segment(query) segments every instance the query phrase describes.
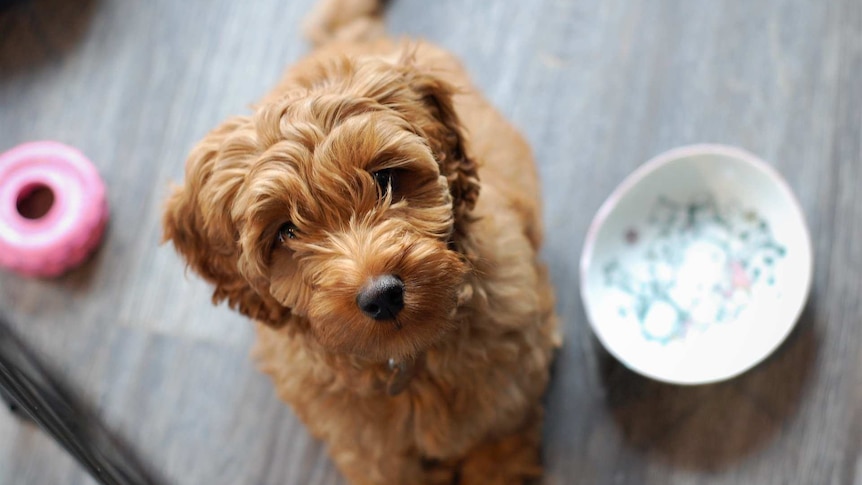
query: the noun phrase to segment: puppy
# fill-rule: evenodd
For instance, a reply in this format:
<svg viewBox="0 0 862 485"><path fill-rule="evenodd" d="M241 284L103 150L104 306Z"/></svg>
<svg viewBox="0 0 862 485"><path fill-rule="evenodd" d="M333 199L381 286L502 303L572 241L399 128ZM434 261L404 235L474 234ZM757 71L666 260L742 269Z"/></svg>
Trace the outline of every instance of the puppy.
<svg viewBox="0 0 862 485"><path fill-rule="evenodd" d="M258 103L251 115L229 118L202 139L187 158L185 184L174 189L164 213L164 233L193 270L215 286L213 302L224 302L255 321L258 334L256 356L278 391L314 435L326 442L332 459L352 484L518 484L540 475L541 397L546 387L553 352L560 342L548 276L537 255L542 237L539 188L531 151L522 137L474 87L454 56L430 44L390 40L383 33L376 1L328 0L318 9L309 29L317 48L288 71L278 86Z"/></svg>

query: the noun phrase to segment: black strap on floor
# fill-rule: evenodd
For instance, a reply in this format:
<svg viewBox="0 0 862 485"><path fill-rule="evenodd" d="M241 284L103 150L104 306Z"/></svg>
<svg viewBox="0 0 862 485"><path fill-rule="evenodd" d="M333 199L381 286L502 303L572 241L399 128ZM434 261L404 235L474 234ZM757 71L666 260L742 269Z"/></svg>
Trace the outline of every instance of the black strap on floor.
<svg viewBox="0 0 862 485"><path fill-rule="evenodd" d="M99 482L108 485L163 484L132 453L131 448L112 435L96 415L59 382L13 332L7 321L0 314L0 398L6 401L13 412L36 423L62 446Z"/></svg>

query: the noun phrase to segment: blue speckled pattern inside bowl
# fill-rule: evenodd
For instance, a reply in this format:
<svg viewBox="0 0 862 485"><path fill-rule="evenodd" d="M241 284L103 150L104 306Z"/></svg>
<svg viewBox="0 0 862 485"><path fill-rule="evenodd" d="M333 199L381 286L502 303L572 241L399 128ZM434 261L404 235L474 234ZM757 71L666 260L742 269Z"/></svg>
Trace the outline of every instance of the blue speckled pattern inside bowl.
<svg viewBox="0 0 862 485"><path fill-rule="evenodd" d="M598 212L587 238L581 262L581 291L592 328L607 349L627 366L648 376L668 382L692 384L723 380L745 371L771 353L790 332L807 298L811 279L811 243L802 212L789 188L771 167L742 150L716 145L699 145L670 151L647 163L622 183Z"/></svg>

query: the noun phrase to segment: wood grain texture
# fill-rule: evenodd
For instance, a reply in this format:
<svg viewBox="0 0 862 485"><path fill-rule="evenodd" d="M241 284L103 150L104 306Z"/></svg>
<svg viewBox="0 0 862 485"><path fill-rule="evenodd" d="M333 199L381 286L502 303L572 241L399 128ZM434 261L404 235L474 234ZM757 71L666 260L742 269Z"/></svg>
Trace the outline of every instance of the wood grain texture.
<svg viewBox="0 0 862 485"><path fill-rule="evenodd" d="M544 184L548 235L545 253L557 288L566 337L549 394L545 449L548 484L803 484L862 485L862 249L862 88L862 3L857 0L662 0L639 2L620 0L442 1L394 0L386 19L392 33L428 38L457 53L491 99L525 132L534 147ZM176 484L343 484L325 455L250 362L251 327L242 317L209 304L209 288L185 272L171 248L160 246L159 212L170 181L181 179L185 154L202 135L226 115L242 112L275 81L283 68L306 50L297 28L313 0L150 0L37 0L0 15L0 150L32 139L55 139L80 147L98 166L109 187L112 216L104 246L89 264L56 281L34 281L0 273L0 308L15 322L16 328L160 473ZM723 384L686 388L660 384L631 373L604 352L589 330L578 294L577 261L588 222L605 197L629 171L656 153L678 145L705 141L740 145L768 160L783 173L802 203L814 236L816 275L811 301L793 334L771 358L743 376ZM0 411L0 484L94 483L65 453L36 429Z"/></svg>

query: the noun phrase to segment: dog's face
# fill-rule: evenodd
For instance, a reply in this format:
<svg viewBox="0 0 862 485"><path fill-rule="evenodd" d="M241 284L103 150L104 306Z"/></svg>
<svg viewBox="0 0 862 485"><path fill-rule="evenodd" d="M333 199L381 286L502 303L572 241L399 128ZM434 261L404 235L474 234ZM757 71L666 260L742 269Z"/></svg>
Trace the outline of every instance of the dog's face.
<svg viewBox="0 0 862 485"><path fill-rule="evenodd" d="M451 89L437 78L417 71L409 62L353 61L342 59L299 78L282 97L269 97L251 118L233 118L209 134L193 151L187 164L186 181L170 198L165 217L165 234L194 269L216 285L214 300L226 299L242 312L272 325L292 324L311 332L320 344L332 351L380 359L413 355L439 340L451 328L458 297L468 269L456 243L479 191L474 164L465 154L464 140L451 104Z"/></svg>

